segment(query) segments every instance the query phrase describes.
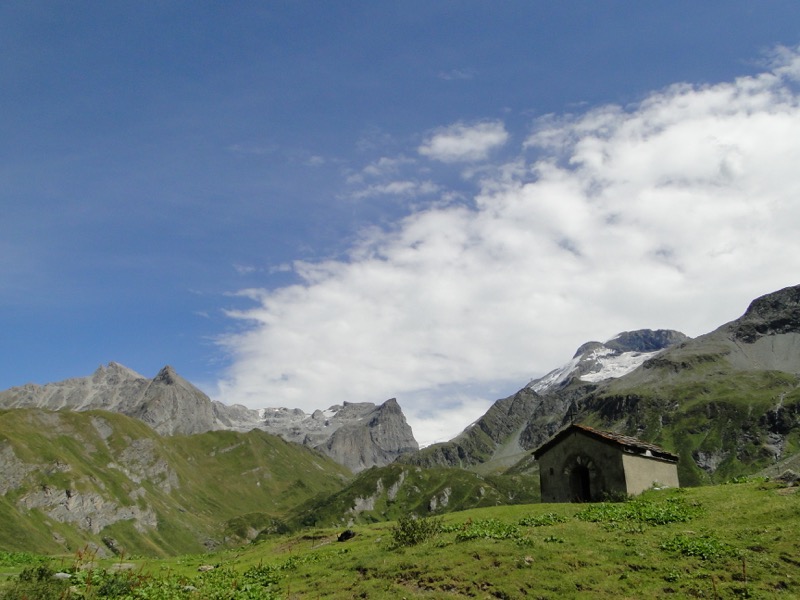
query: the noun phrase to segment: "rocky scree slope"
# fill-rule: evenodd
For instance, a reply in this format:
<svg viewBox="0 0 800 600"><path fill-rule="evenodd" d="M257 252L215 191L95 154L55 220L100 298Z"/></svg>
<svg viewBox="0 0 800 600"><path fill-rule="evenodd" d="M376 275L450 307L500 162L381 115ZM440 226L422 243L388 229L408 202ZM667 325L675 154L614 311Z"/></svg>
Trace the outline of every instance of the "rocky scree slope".
<svg viewBox="0 0 800 600"><path fill-rule="evenodd" d="M207 395L176 373L172 367L166 366L151 380L117 363L112 362L98 368L93 375L44 385L29 384L0 392L0 408L37 408L51 410L104 410L116 412L139 419L162 435L193 434L216 430L230 430L244 432L256 428L322 451L355 472L372 466L389 464L401 454L418 449L413 433L395 398L377 406L371 403L345 403L308 415L301 410L284 408L253 410L239 405L230 406L209 399Z"/></svg>
<svg viewBox="0 0 800 600"><path fill-rule="evenodd" d="M604 343L594 341L583 344L568 363L533 381L513 395L496 401L486 414L451 441L430 446L416 453L408 454L400 458L401 462L423 466L455 466L486 473L500 471L514 464L546 440L562 426L570 406L600 382L624 375L665 349L689 339L678 331L646 329L622 333Z"/></svg>
<svg viewBox="0 0 800 600"><path fill-rule="evenodd" d="M350 479L350 472L322 454L258 430L244 434L222 430L189 436L161 436L139 420L106 411L47 411L36 409L0 410L0 549L53 553L70 553L88 546L102 555L121 554L159 555L203 552L223 545L242 544L310 498L339 490Z"/></svg>

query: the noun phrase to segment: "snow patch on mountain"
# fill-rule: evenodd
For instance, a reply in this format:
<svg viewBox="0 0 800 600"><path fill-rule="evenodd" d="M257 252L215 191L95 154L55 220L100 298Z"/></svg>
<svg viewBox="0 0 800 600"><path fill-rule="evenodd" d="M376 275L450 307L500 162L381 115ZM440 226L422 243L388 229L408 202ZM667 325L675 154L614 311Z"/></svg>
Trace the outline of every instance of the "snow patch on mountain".
<svg viewBox="0 0 800 600"><path fill-rule="evenodd" d="M568 363L529 383L527 387L539 394L544 394L561 388L574 379L595 383L608 379L621 377L636 369L646 361L670 346L688 339L683 333L669 330L639 330L630 332L623 332L603 343L593 341L582 345Z"/></svg>
<svg viewBox="0 0 800 600"><path fill-rule="evenodd" d="M602 361L598 360L599 370L581 375L580 380L590 382L598 382L607 379L621 377L632 371L641 365L648 359L659 353L659 351L645 353L635 352L625 352L616 356L605 356Z"/></svg>
<svg viewBox="0 0 800 600"><path fill-rule="evenodd" d="M561 367L554 370L542 377L531 382L528 387L537 393L542 394L551 389L555 389L568 380L577 367L580 361L580 357L576 357L566 364Z"/></svg>

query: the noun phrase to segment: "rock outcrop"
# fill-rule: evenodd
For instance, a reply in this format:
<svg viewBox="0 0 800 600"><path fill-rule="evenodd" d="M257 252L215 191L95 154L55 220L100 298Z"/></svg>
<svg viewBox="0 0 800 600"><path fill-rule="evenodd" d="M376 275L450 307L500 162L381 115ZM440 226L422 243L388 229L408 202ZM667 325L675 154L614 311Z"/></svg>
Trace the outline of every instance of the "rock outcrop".
<svg viewBox="0 0 800 600"><path fill-rule="evenodd" d="M396 399L390 399L381 405L370 409L358 419L349 422L336 429L326 441L316 447L341 464L345 465L355 473L373 466L387 465L402 455L419 449L419 447ZM343 412L354 405L349 405L336 413Z"/></svg>

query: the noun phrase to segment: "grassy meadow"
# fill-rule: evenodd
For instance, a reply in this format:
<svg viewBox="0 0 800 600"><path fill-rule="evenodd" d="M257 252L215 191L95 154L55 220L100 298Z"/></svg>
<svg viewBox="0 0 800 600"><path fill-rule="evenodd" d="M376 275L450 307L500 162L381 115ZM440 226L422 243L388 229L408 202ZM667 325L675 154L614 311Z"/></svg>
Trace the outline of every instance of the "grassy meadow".
<svg viewBox="0 0 800 600"><path fill-rule="evenodd" d="M612 598L616 600L651 598L800 598L800 495L797 488L771 481L750 480L728 485L653 491L627 502L592 504L537 504L480 508L434 517L353 526L354 538L337 542L341 529L308 528L291 534L266 536L236 550L149 560L127 555L101 561L86 551L71 556L43 557L23 552L0 553L0 599L39 598L248 599L341 598Z"/></svg>

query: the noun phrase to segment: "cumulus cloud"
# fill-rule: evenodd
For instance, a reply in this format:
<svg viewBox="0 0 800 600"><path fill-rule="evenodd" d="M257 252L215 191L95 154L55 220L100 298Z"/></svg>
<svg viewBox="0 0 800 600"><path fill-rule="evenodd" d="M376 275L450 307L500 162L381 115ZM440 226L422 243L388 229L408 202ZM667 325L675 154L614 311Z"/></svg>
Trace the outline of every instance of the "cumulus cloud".
<svg viewBox="0 0 800 600"><path fill-rule="evenodd" d="M491 151L504 145L508 142L509 135L501 121L488 121L475 124L457 123L437 130L424 141L417 150L420 154L434 160L446 163L473 162L487 159Z"/></svg>
<svg viewBox="0 0 800 600"><path fill-rule="evenodd" d="M799 53L783 49L769 71L714 85L678 85L653 93L635 107L601 106L576 117L551 116L536 122L515 160L482 173L472 202L431 207L412 213L390 230L367 230L345 260L294 264L299 284L278 289L246 291L254 306L229 314L244 327L223 340L234 360L226 378L219 386L221 399L257 407L282 405L310 410L345 401L380 401L396 396L423 443L452 436L485 411L492 401L568 360L578 345L590 339L606 339L625 329L669 327L696 336L740 315L753 297L800 282L800 239L795 228L800 219L800 95L796 92ZM443 161L479 160L509 139L503 124L455 125L434 133L420 148L421 154Z"/></svg>

